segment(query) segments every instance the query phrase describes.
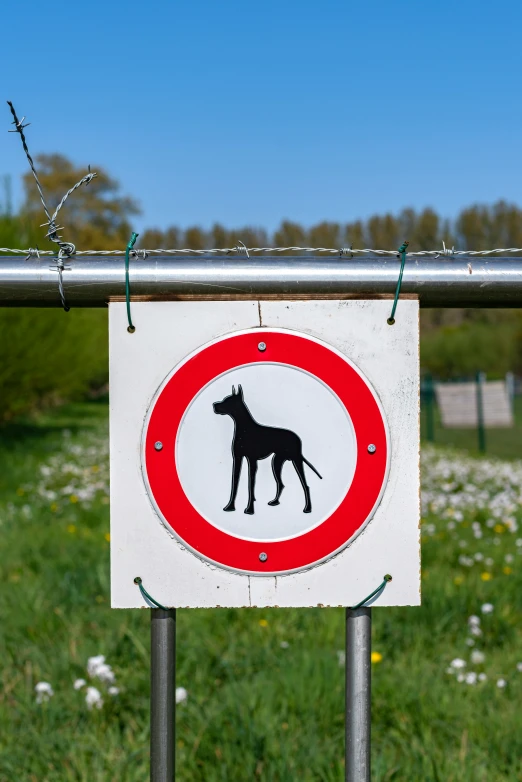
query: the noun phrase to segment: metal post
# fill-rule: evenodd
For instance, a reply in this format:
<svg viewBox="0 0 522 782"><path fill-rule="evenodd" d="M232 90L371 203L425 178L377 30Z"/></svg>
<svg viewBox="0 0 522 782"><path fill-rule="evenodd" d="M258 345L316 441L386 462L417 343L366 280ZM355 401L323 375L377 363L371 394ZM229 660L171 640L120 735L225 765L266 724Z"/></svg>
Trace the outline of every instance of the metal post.
<svg viewBox="0 0 522 782"><path fill-rule="evenodd" d="M151 609L151 724L150 753L150 782L173 782L175 773L175 676L176 610Z"/></svg>
<svg viewBox="0 0 522 782"><path fill-rule="evenodd" d="M397 286L397 260L370 256L350 260L323 255L319 257L268 256L244 258L197 256L172 257L152 256L130 265L130 295L135 300L231 299L295 298L325 297L340 298L393 297ZM416 296L423 307L520 307L522 303L522 258L491 257L474 260L463 255L451 260L441 259L407 258L400 296ZM123 258L92 256L74 256L63 273L63 283L67 304L72 307L105 307L109 301L125 300L125 274ZM61 306L55 258L4 257L0 257L0 306Z"/></svg>
<svg viewBox="0 0 522 782"><path fill-rule="evenodd" d="M425 380L425 386L426 390L425 393L426 415L426 436L428 442L434 442L435 438L434 429L434 387L432 375L427 373Z"/></svg>
<svg viewBox="0 0 522 782"><path fill-rule="evenodd" d="M357 609L346 609L346 712L345 777L347 782L370 782L371 696L371 608L362 607Z"/></svg>
<svg viewBox="0 0 522 782"><path fill-rule="evenodd" d="M481 372L477 372L476 378L477 396L477 422L478 444L478 448L481 453L485 453L486 449L486 440L484 416L483 393L483 384L485 380L485 373Z"/></svg>

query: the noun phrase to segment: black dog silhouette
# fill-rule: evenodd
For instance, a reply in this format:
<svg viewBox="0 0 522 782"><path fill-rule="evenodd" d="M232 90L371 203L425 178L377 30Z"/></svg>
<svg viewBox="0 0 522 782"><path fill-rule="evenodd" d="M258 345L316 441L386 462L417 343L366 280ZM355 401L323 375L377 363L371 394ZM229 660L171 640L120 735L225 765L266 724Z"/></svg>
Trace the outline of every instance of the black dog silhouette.
<svg viewBox="0 0 522 782"><path fill-rule="evenodd" d="M250 515L254 514L255 484L259 460L265 459L273 453L272 468L277 487L276 497L267 504L277 506L284 486L281 477L282 468L285 461L291 461L298 475L305 494L305 502L304 513L310 513L312 509L309 487L306 482L303 461L322 479L322 477L312 464L303 456L301 439L293 431L261 425L254 419L244 401L242 386L239 384L237 393L232 387L232 394L213 404L214 413L222 415L228 415L233 419L235 427L232 444L233 464L231 493L229 503L224 507L224 511L234 511L243 459L247 460L249 472L249 495L248 504L244 512Z"/></svg>

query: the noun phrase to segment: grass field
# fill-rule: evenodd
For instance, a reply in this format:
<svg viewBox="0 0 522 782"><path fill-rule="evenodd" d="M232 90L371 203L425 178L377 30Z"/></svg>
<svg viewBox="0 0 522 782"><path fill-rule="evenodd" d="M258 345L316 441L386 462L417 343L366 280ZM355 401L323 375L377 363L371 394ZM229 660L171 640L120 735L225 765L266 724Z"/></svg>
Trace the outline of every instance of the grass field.
<svg viewBox="0 0 522 782"><path fill-rule="evenodd" d="M146 782L148 774L149 611L112 611L109 607L109 564L107 475L107 410L104 403L69 406L39 419L4 429L0 441L0 533L1 605L0 782ZM522 532L516 529L522 518L522 463L470 459L459 453L427 448L423 471L423 607L373 610L373 780L492 782L522 779L522 672L516 668L522 661ZM178 611L178 682L189 694L177 709L177 780L205 782L343 780L343 648L344 618L342 610L230 610ZM87 659L102 654L110 668L98 669L99 678L87 675ZM50 683L54 695L34 692L38 682ZM79 690L72 687L76 679L88 680Z"/></svg>

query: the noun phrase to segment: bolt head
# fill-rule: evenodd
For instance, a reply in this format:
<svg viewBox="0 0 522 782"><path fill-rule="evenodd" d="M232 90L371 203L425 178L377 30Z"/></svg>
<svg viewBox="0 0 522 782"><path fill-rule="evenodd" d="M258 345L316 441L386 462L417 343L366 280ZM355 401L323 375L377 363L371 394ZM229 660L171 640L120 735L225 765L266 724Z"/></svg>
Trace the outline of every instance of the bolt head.
<svg viewBox="0 0 522 782"><path fill-rule="evenodd" d="M157 441L156 443L155 441L154 447L156 451L161 451L163 448L163 444L161 441Z"/></svg>
<svg viewBox="0 0 522 782"><path fill-rule="evenodd" d="M373 454L376 452L376 446L373 444L369 444L367 448L368 452L368 453Z"/></svg>
<svg viewBox="0 0 522 782"><path fill-rule="evenodd" d="M258 345L258 350L262 352L263 352L266 350L266 346L267 347L265 342L260 342Z"/></svg>
<svg viewBox="0 0 522 782"><path fill-rule="evenodd" d="M259 554L259 560L262 562L266 562L268 558L268 555L264 552L263 552Z"/></svg>

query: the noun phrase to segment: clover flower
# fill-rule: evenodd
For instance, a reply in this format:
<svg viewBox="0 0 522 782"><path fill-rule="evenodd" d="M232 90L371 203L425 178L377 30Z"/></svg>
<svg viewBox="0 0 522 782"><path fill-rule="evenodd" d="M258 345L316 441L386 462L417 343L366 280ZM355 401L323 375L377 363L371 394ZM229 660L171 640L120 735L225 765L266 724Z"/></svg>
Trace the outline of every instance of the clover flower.
<svg viewBox="0 0 522 782"><path fill-rule="evenodd" d="M175 693L175 700L176 704L179 704L186 701L188 697L188 693L186 689L183 687L177 687Z"/></svg>
<svg viewBox="0 0 522 782"><path fill-rule="evenodd" d="M485 654L482 652L478 650L474 650L471 654L471 662L474 664L480 664L484 663L485 659Z"/></svg>
<svg viewBox="0 0 522 782"><path fill-rule="evenodd" d="M85 679L79 678L80 679L76 679L73 685L73 686L75 690L79 690L84 687L87 683Z"/></svg>
<svg viewBox="0 0 522 782"><path fill-rule="evenodd" d="M481 610L483 614L489 614L493 612L494 608L493 604L489 603L485 603L481 606Z"/></svg>
<svg viewBox="0 0 522 782"><path fill-rule="evenodd" d="M37 683L35 687L36 697L36 702L39 704L49 701L54 694L53 688L50 683L41 681Z"/></svg>
<svg viewBox="0 0 522 782"><path fill-rule="evenodd" d="M86 692L86 697L85 699L88 709L91 710L94 708L101 709L103 705L103 699L98 689L89 685Z"/></svg>

